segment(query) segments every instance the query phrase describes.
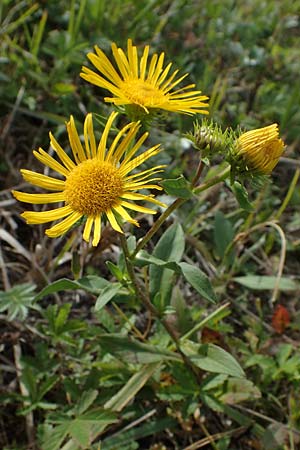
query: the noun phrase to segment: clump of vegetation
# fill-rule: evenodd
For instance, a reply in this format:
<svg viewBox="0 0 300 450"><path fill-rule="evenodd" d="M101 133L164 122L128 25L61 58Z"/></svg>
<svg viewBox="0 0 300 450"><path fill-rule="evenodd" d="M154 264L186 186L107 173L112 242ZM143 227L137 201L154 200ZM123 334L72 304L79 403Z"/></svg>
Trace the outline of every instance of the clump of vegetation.
<svg viewBox="0 0 300 450"><path fill-rule="evenodd" d="M0 4L1 200L0 258L1 388L1 448L15 450L145 449L294 450L300 445L299 387L300 379L298 294L299 290L299 161L296 156L299 142L299 32L299 3L246 1L240 5L232 1L112 1L72 0L67 7L64 2L5 1Z"/></svg>

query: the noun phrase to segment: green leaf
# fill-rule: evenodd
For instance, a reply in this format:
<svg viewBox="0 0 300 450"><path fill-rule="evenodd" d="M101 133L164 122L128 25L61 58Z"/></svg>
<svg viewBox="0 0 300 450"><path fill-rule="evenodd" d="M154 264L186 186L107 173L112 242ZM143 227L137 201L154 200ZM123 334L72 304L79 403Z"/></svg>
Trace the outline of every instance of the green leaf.
<svg viewBox="0 0 300 450"><path fill-rule="evenodd" d="M231 242L234 236L234 231L230 221L226 219L224 215L221 211L217 211L215 215L214 228L214 239L216 246L217 254L222 258L224 257L226 249Z"/></svg>
<svg viewBox="0 0 300 450"><path fill-rule="evenodd" d="M165 267L170 269L174 271L179 271L178 264L175 262L165 261L152 255L147 252L143 250L141 250L136 256L135 262L137 266L142 267L147 266L151 264L153 264L160 267Z"/></svg>
<svg viewBox="0 0 300 450"><path fill-rule="evenodd" d="M117 394L114 395L110 400L105 403L104 407L113 411L120 412L133 398L143 387L156 370L160 365L160 363L151 363L153 364L146 365L138 372L133 375Z"/></svg>
<svg viewBox="0 0 300 450"><path fill-rule="evenodd" d="M34 292L35 288L35 285L28 283L22 283L24 284L17 285L6 291L0 291L0 312L7 312L7 319L10 321L15 320L13 319L25 320L27 316L29 308L34 309L39 309L39 307L34 304L35 300L35 296Z"/></svg>
<svg viewBox="0 0 300 450"><path fill-rule="evenodd" d="M248 400L252 400L252 401L261 397L261 394L259 390L251 381L241 378L233 378L228 379L226 386L226 392L219 398L223 403L230 404L236 404L240 402Z"/></svg>
<svg viewBox="0 0 300 450"><path fill-rule="evenodd" d="M210 282L207 276L196 266L183 262L177 264L180 268L184 277L200 295L209 301L216 303L217 299Z"/></svg>
<svg viewBox="0 0 300 450"><path fill-rule="evenodd" d="M225 374L230 375L234 377L240 378L244 378L245 374L243 370L239 364L232 355L227 352L223 349L213 344L205 344L200 347L200 351L203 352L203 355L189 355L190 358L195 365L203 370L211 372Z"/></svg>
<svg viewBox="0 0 300 450"><path fill-rule="evenodd" d="M192 197L193 193L191 189L190 184L185 178L182 174L181 176L176 179L167 179L161 182L164 188L164 189L169 195L174 196L178 198L188 199Z"/></svg>
<svg viewBox="0 0 300 450"><path fill-rule="evenodd" d="M69 428L69 422L65 422L53 428L49 429L47 433L43 436L43 440L42 445L43 450L59 450L62 448L61 445L65 438L68 434Z"/></svg>
<svg viewBox="0 0 300 450"><path fill-rule="evenodd" d="M71 304L70 303L66 303L61 306L57 315L55 319L55 325L54 323L56 333L59 334L63 331L64 331L64 325L66 324L68 317L70 313L71 308Z"/></svg>
<svg viewBox="0 0 300 450"><path fill-rule="evenodd" d="M254 209L252 204L250 203L248 193L244 186L240 183L236 180L233 184L229 184L241 208L251 213Z"/></svg>
<svg viewBox="0 0 300 450"><path fill-rule="evenodd" d="M277 277L273 276L265 276L249 275L244 276L236 277L232 279L239 284L254 290L273 290L275 286L277 281ZM281 277L279 283L279 290L284 291L291 291L298 290L300 286L299 283L291 279L285 277Z"/></svg>
<svg viewBox="0 0 300 450"><path fill-rule="evenodd" d="M52 375L44 381L38 389L38 394L37 396L39 402L49 390L50 391L55 384L59 381L60 377L56 375Z"/></svg>
<svg viewBox="0 0 300 450"><path fill-rule="evenodd" d="M76 407L76 411L78 415L83 414L93 403L97 397L98 395L98 391L94 389L90 389L85 391L84 391Z"/></svg>
<svg viewBox="0 0 300 450"><path fill-rule="evenodd" d="M176 428L178 426L178 422L174 418L168 417L160 417L155 420L145 423L141 425L128 430L128 429L120 430L120 433L118 433L113 436L105 438L101 443L101 450L114 450L118 449L122 450L128 446L132 441L144 438L148 436L152 437L157 435L161 432L167 429L171 430Z"/></svg>
<svg viewBox="0 0 300 450"><path fill-rule="evenodd" d="M97 276L86 276L76 281L70 280L66 278L61 279L53 282L43 289L35 298L36 301L50 294L65 290L73 290L82 289L86 291L90 292L94 294L99 294L101 290L105 288L106 286L110 284L107 280Z"/></svg>
<svg viewBox="0 0 300 450"><path fill-rule="evenodd" d="M98 297L95 306L95 311L99 311L100 310L115 296L122 286L121 283L112 283L102 290L102 291Z"/></svg>
<svg viewBox="0 0 300 450"><path fill-rule="evenodd" d="M180 357L175 353L166 349L161 347L143 343L128 337L121 334L112 334L103 334L99 335L99 341L102 346L107 346L106 350L110 353L114 354L117 353L117 354L121 353L123 357L124 353L126 353L126 358L128 361L132 360L136 362L146 363L164 361L164 360L181 361Z"/></svg>
<svg viewBox="0 0 300 450"><path fill-rule="evenodd" d="M113 276L115 276L119 282L120 281L123 279L124 275L123 271L116 265L111 262L112 261L107 261L106 264L108 267Z"/></svg>
<svg viewBox="0 0 300 450"><path fill-rule="evenodd" d="M70 83L66 83L58 82L60 83L55 83L53 86L53 93L60 95L70 94L74 92L75 90L75 85Z"/></svg>
<svg viewBox="0 0 300 450"><path fill-rule="evenodd" d="M80 446L80 447L87 448L91 442L90 443L91 433L91 427L93 424L86 423L85 421L76 420L76 419L70 424L69 429L69 433L72 437Z"/></svg>
<svg viewBox="0 0 300 450"><path fill-rule="evenodd" d="M153 252L153 256L167 262L177 262L181 260L185 246L185 237L181 226L179 223L175 223L168 228L158 241ZM155 265L151 265L149 273L150 277L150 292L152 300L159 291L160 297L163 306L167 306L170 302L173 284L172 279L174 275L173 271L167 268L162 270L162 268Z"/></svg>

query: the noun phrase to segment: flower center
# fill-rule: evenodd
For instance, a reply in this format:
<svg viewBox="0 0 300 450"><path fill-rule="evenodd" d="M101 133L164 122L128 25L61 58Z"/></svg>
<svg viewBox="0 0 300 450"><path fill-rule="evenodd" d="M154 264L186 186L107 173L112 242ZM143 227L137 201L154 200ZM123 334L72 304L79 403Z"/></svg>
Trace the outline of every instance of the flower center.
<svg viewBox="0 0 300 450"><path fill-rule="evenodd" d="M89 216L95 216L101 212L105 212L115 205L123 190L123 180L118 168L109 163L94 158L84 161L74 168L68 176L65 183L65 201L73 210Z"/></svg>
<svg viewBox="0 0 300 450"><path fill-rule="evenodd" d="M132 102L142 106L151 107L156 107L165 103L166 101L166 95L159 88L148 82L138 79L133 80L127 80L123 82L120 88L128 99Z"/></svg>

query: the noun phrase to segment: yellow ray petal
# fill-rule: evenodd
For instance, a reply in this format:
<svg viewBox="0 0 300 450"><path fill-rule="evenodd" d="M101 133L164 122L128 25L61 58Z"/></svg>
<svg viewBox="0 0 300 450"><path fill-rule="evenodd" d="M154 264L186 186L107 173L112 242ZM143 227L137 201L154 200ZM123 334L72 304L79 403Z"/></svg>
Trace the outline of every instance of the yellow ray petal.
<svg viewBox="0 0 300 450"><path fill-rule="evenodd" d="M161 151L160 146L160 144L157 144L157 145L149 149L126 163L122 163L120 167L120 173L124 176L129 172L131 171L140 165L148 159L153 156L157 154Z"/></svg>
<svg viewBox="0 0 300 450"><path fill-rule="evenodd" d="M167 166L165 165L159 165L148 169L125 177L126 181L128 180L132 180L135 178L139 178L139 180L146 178L153 174L158 173L164 171L159 169L163 169Z"/></svg>
<svg viewBox="0 0 300 450"><path fill-rule="evenodd" d="M120 88L115 86L115 85L105 79L90 69L86 68L87 67L82 67L82 71L80 74L81 78L82 78L91 83L102 88L104 88L110 91L115 95L119 96L120 90Z"/></svg>
<svg viewBox="0 0 300 450"><path fill-rule="evenodd" d="M114 206L113 208L124 220L130 222L128 223L134 224L134 225L139 227L139 225L137 221L131 217L127 211L120 205L116 205L118 206Z"/></svg>
<svg viewBox="0 0 300 450"><path fill-rule="evenodd" d="M65 196L64 192L52 193L40 194L30 193L26 193L18 191L13 190L12 193L16 199L22 202L36 204L57 203L65 200Z"/></svg>
<svg viewBox="0 0 300 450"><path fill-rule="evenodd" d="M147 78L146 80L150 82L151 84L151 79L155 70L156 65L158 57L158 55L156 54L154 54L151 59L148 73Z"/></svg>
<svg viewBox="0 0 300 450"><path fill-rule="evenodd" d="M87 158L79 138L75 124L73 116L72 117L71 115L70 120L67 124L67 128L69 140L73 154L75 160L77 164L86 160Z"/></svg>
<svg viewBox="0 0 300 450"><path fill-rule="evenodd" d="M113 229L123 234L123 232L118 223L112 211L110 210L109 209L106 213L108 219Z"/></svg>
<svg viewBox="0 0 300 450"><path fill-rule="evenodd" d="M141 80L145 80L146 69L147 67L147 63L149 52L149 50L150 48L148 44L144 49L144 50L140 63L140 78Z"/></svg>
<svg viewBox="0 0 300 450"><path fill-rule="evenodd" d="M141 182L142 183L126 184L126 187L125 185L124 190L128 190L128 191L140 189L153 189L162 190L163 188L157 185L153 184L148 184ZM149 180L149 182L151 181L153 180Z"/></svg>
<svg viewBox="0 0 300 450"><path fill-rule="evenodd" d="M138 78L138 63L137 50L136 46L133 46L132 44L132 40L130 39L128 39L127 45L127 49L129 65L131 70L131 73L133 77Z"/></svg>
<svg viewBox="0 0 300 450"><path fill-rule="evenodd" d="M146 139L148 138L149 134L148 132L145 132L139 139L136 143L126 154L125 158L124 158L120 167L126 165L127 162L131 160L134 155L141 147Z"/></svg>
<svg viewBox="0 0 300 450"><path fill-rule="evenodd" d="M20 171L25 181L26 181L36 186L51 190L57 191L61 191L64 189L65 185L65 181L56 179L48 176L25 169L21 169Z"/></svg>
<svg viewBox="0 0 300 450"><path fill-rule="evenodd" d="M84 132L85 146L88 159L89 158L94 158L96 155L96 144L93 126L92 115L90 112L86 117L84 124Z"/></svg>
<svg viewBox="0 0 300 450"><path fill-rule="evenodd" d="M94 222L94 217L90 216L88 216L86 221L83 233L83 238L88 244L89 242L90 236L92 227Z"/></svg>
<svg viewBox="0 0 300 450"><path fill-rule="evenodd" d="M114 42L111 46L113 55L115 59L118 69L125 80L130 71L128 61L124 53L120 48L119 50ZM120 79L120 84L122 81L120 77Z"/></svg>
<svg viewBox="0 0 300 450"><path fill-rule="evenodd" d="M159 57L155 71L151 79L151 83L152 81L153 85L156 85L157 81L160 76L162 72L162 70L164 59L164 53L161 53Z"/></svg>
<svg viewBox="0 0 300 450"><path fill-rule="evenodd" d="M94 220L94 234L92 244L92 246L97 246L101 238L101 214L97 216L96 216Z"/></svg>
<svg viewBox="0 0 300 450"><path fill-rule="evenodd" d="M169 63L165 69L164 69L159 78L157 81L157 86L161 86L160 85L166 78L169 72L172 65L172 63Z"/></svg>
<svg viewBox="0 0 300 450"><path fill-rule="evenodd" d="M69 170L63 166L53 158L46 152L41 148L40 147L38 151L33 151L34 156L43 164L55 171L67 177L69 173Z"/></svg>
<svg viewBox="0 0 300 450"><path fill-rule="evenodd" d="M146 195L138 193L131 193L127 192L123 194L122 193L121 199L136 200L141 200L152 203L158 205L162 207L166 207L167 205L154 198L152 194L148 195Z"/></svg>
<svg viewBox="0 0 300 450"><path fill-rule="evenodd" d="M106 124L100 140L97 151L97 157L102 161L104 161L106 149L107 139L110 130L113 122L117 116L119 112L113 112L109 117L107 122Z"/></svg>
<svg viewBox="0 0 300 450"><path fill-rule="evenodd" d="M45 231L46 235L52 238L60 236L69 230L82 216L82 214L78 212L74 212L71 214L65 219L59 223L50 228Z"/></svg>
<svg viewBox="0 0 300 450"><path fill-rule="evenodd" d="M136 211L148 214L156 214L157 212L157 211L135 204L130 203L126 201L122 200L120 204L126 208Z"/></svg>
<svg viewBox="0 0 300 450"><path fill-rule="evenodd" d="M21 214L21 216L25 219L27 224L40 224L54 221L65 217L73 212L73 211L68 205L63 207L47 211L36 212L34 211L27 211Z"/></svg>
<svg viewBox="0 0 300 450"><path fill-rule="evenodd" d="M110 80L117 83L121 81L121 79L119 75L110 61L106 56L102 50L97 46L95 46L95 50L97 54L97 56L90 52L87 56L88 58L92 63L98 70L101 73Z"/></svg>
<svg viewBox="0 0 300 450"><path fill-rule="evenodd" d="M54 137L50 131L49 135L50 139L50 143L52 147L55 151L59 157L62 162L69 171L71 171L75 166L74 162L73 162L59 144Z"/></svg>
<svg viewBox="0 0 300 450"><path fill-rule="evenodd" d="M127 149L130 142L134 139L137 132L140 126L140 124L136 122L136 123L133 122L128 124L123 128L119 132L117 136L116 136L105 157L105 160L113 163L117 162L121 158L123 154ZM119 145L116 151L114 151L121 137L125 135L129 128L129 131L122 141Z"/></svg>

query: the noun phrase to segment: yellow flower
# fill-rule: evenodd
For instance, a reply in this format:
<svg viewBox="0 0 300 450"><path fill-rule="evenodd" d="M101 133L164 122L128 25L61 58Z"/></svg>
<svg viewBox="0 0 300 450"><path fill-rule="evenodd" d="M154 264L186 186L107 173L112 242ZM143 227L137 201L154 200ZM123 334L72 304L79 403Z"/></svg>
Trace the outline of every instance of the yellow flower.
<svg viewBox="0 0 300 450"><path fill-rule="evenodd" d="M129 215L127 209L144 213L155 214L153 210L136 204L135 201L143 200L162 206L166 205L153 198L152 194L145 195L135 191L147 188L161 190L162 188L152 182L161 178L149 178L154 174L162 171L163 165L158 166L129 175L129 173L151 157L160 152L159 144L139 154L135 155L149 134L145 133L134 143L140 124L136 122L129 123L121 129L112 142L108 150L106 149L108 135L112 125L118 113L111 113L97 147L95 139L92 120L92 113L87 115L84 124L84 146L81 144L72 115L67 125L68 136L73 155L73 159L69 157L50 132L50 144L60 160L59 162L42 149L33 152L35 157L42 163L59 174L61 179L55 178L28 170L21 170L24 179L34 185L55 192L47 193L25 193L13 190L13 195L20 201L35 204L53 203L64 202L64 206L43 212L27 211L22 214L28 224L39 224L64 219L45 231L49 237L57 237L65 233L82 218L86 218L83 234L83 239L88 242L93 228L93 236L92 245L97 246L101 236L101 219L105 215L114 230L122 233L116 215L138 227L138 222Z"/></svg>
<svg viewBox="0 0 300 450"><path fill-rule="evenodd" d="M87 57L99 72L99 74L86 67L82 67L81 77L89 82L107 90L111 92L112 97L107 97L103 100L119 105L130 105L139 109L148 114L158 109L188 114L191 115L197 113L208 114L206 101L209 97L201 95L201 91L192 89L196 86L191 84L181 88L176 88L179 84L188 74L175 79L178 72L176 69L170 76L169 74L172 64L171 62L163 69L164 57L164 52L159 55L155 54L151 57L150 63L148 65L149 50L149 46L145 46L142 57L139 62L138 56L137 47L133 45L131 39L128 39L127 46L127 56L121 48L118 48L114 42L111 47L118 71L113 65L101 49L95 45L96 54L92 53L88 53Z"/></svg>
<svg viewBox="0 0 300 450"><path fill-rule="evenodd" d="M242 157L246 165L248 170L263 174L270 174L279 161L279 159L283 152L284 148L284 144L283 140L279 138L278 126L277 124L273 124L266 127L253 130L244 133L238 138L237 143L236 154Z"/></svg>

